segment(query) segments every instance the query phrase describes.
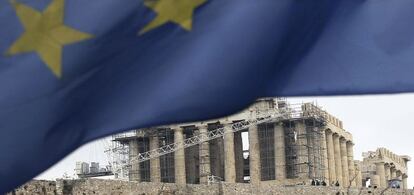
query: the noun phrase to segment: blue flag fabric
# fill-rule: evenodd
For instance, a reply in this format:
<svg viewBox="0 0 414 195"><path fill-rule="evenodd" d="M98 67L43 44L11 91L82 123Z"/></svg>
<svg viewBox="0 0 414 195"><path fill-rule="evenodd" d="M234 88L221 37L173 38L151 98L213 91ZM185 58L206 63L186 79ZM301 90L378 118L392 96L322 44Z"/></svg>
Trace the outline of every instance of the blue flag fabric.
<svg viewBox="0 0 414 195"><path fill-rule="evenodd" d="M0 135L0 193L5 192L32 178L84 143L103 136L129 129L218 117L235 112L259 97L276 96L393 93L414 91L414 24L414 0L389 1L367 0L316 0L312 1L290 0L117 0L14 0L8 1L2 0L0 4Z"/></svg>

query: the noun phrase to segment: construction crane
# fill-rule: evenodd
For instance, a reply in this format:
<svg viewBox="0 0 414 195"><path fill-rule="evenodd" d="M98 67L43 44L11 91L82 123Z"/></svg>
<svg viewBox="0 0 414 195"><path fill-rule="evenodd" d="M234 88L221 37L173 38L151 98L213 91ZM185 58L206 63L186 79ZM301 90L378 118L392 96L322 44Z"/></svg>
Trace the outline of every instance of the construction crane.
<svg viewBox="0 0 414 195"><path fill-rule="evenodd" d="M108 162L107 162L110 168L110 169L115 177L115 179L118 179L127 180L128 176L128 168L129 162L128 155L129 151L128 147L122 144L113 141L108 138L106 138L101 140L102 143L103 141L104 147L104 151L107 156Z"/></svg>

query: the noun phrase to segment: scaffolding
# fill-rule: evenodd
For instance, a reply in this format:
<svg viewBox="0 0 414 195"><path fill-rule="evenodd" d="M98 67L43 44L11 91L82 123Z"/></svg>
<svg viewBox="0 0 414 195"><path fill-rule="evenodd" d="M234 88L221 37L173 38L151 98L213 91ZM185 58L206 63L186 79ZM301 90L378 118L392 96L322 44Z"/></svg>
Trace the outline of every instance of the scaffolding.
<svg viewBox="0 0 414 195"><path fill-rule="evenodd" d="M108 160L108 170L112 172L116 180L117 179L125 180L128 179L130 166L128 166L129 160L129 146L125 144L118 142L110 141L105 139L100 141L103 142L105 149L104 147L104 152L107 156Z"/></svg>
<svg viewBox="0 0 414 195"><path fill-rule="evenodd" d="M324 112L317 112L321 110L314 109L310 111L306 109L309 104L302 104L298 106L290 106L292 116L289 120L283 120L283 124L285 133L285 146L287 178L304 178L317 179L321 181L326 180L324 172L327 168L325 157L326 149L323 144L325 136L323 127L327 124L324 115L319 114Z"/></svg>
<svg viewBox="0 0 414 195"><path fill-rule="evenodd" d="M161 156L160 157L160 181L166 183L174 183L175 181L175 168L174 155L175 154L172 153ZM174 134L172 130L167 128L163 128L159 130L157 130L157 135L159 138L159 146L162 147L173 143L174 141Z"/></svg>
<svg viewBox="0 0 414 195"><path fill-rule="evenodd" d="M275 174L275 154L274 127L274 123L264 123L266 124L262 124L258 125L258 133L259 143L260 159L261 169L260 167L261 175L261 180L264 181L270 180L274 180L276 179Z"/></svg>

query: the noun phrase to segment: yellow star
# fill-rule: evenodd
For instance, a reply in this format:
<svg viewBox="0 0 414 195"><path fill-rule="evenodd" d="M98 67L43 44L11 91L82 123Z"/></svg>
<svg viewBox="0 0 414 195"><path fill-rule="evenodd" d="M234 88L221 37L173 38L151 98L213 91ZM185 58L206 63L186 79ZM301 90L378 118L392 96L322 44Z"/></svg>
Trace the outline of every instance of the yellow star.
<svg viewBox="0 0 414 195"><path fill-rule="evenodd" d="M50 68L54 75L60 78L61 77L62 49L64 45L84 40L93 37L89 34L78 31L63 24L64 16L64 0L53 0L47 8L43 12L39 12L30 7L12 0L11 2L25 30L18 40L15 41L5 54L10 55L14 55L27 52L36 52L47 66Z"/></svg>
<svg viewBox="0 0 414 195"><path fill-rule="evenodd" d="M155 12L157 13L157 17L153 20L140 31L139 34L143 34L168 22L173 22L179 25L183 28L189 31L192 29L192 23L193 13L195 9L206 2L208 0L145 0L144 4Z"/></svg>

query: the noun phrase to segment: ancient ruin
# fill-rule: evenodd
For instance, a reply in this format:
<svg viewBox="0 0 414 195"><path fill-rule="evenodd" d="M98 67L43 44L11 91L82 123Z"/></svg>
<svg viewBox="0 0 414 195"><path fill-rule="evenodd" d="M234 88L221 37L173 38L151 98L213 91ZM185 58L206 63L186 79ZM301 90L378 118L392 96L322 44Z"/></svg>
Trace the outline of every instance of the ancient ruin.
<svg viewBox="0 0 414 195"><path fill-rule="evenodd" d="M354 186L362 186L361 172L358 163L354 161L352 134L344 130L342 121L323 110L314 104L310 103L291 105L284 99L266 98L259 100L247 109L237 114L219 119L146 129L141 129L115 136L114 140L124 146L128 146L129 156L129 181L161 182L183 184L206 184L210 181L223 181L227 183L243 183L248 182L255 184L270 182L281 184L311 184L311 182L327 185ZM277 113L279 117L273 117L273 120L255 124L247 121L260 120L269 113ZM239 124L245 122L253 125L243 129ZM242 134L247 134L248 140L242 140ZM175 149L168 153L164 151L170 147ZM243 145L249 145L248 150L243 151ZM223 136L213 137L221 132ZM211 136L215 139L206 139Z"/></svg>
<svg viewBox="0 0 414 195"><path fill-rule="evenodd" d="M410 156L402 155L398 155L392 152L385 148L379 148L375 151L371 151L363 153L362 169L363 181L365 187L367 181L370 180L372 186L377 186L381 188L385 188L389 186L389 180L400 180L402 185L400 188L407 189L407 183L408 173L407 162L411 160Z"/></svg>

